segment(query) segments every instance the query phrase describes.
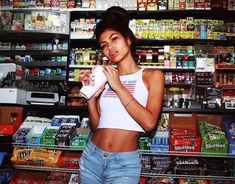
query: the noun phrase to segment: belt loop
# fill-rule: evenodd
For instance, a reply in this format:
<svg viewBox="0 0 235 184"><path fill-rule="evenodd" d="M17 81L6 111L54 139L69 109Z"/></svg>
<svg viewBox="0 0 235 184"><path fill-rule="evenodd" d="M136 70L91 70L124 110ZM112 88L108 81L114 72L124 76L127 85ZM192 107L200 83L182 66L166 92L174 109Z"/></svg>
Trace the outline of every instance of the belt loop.
<svg viewBox="0 0 235 184"><path fill-rule="evenodd" d="M123 165L122 160L120 157L120 154L117 153L115 157L116 157L115 162L116 160L116 164L120 164L122 166Z"/></svg>

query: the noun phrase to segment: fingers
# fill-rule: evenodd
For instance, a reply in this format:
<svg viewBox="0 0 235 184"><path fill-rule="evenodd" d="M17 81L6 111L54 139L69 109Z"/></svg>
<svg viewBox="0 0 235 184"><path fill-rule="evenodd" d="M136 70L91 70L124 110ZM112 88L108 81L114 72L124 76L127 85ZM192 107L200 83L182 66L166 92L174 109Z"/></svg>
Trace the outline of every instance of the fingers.
<svg viewBox="0 0 235 184"><path fill-rule="evenodd" d="M109 65L105 65L104 68L105 71L111 74L112 73L117 73L118 71L118 70Z"/></svg>

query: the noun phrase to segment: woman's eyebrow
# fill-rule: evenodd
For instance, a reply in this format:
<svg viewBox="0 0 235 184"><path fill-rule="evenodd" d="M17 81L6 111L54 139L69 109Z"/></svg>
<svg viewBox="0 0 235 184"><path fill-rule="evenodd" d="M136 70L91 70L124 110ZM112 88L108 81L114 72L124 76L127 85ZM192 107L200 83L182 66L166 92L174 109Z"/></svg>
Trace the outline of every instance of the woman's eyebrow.
<svg viewBox="0 0 235 184"><path fill-rule="evenodd" d="M108 39L109 39L114 35L118 33L116 33L112 33L109 37ZM106 42L107 41L103 41L101 42L99 43L101 44Z"/></svg>

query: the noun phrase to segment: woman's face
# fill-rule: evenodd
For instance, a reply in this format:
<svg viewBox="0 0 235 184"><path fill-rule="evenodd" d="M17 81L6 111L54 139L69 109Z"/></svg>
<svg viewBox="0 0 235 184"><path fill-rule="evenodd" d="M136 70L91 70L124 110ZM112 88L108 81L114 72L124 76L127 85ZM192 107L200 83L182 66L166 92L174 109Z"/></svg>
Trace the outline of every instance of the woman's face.
<svg viewBox="0 0 235 184"><path fill-rule="evenodd" d="M99 39L100 46L103 53L109 60L110 61L117 62L121 61L127 57L130 53L131 55L131 50L130 46L131 44L130 39L127 39L120 34L119 32L112 30L106 30L106 31L102 33Z"/></svg>

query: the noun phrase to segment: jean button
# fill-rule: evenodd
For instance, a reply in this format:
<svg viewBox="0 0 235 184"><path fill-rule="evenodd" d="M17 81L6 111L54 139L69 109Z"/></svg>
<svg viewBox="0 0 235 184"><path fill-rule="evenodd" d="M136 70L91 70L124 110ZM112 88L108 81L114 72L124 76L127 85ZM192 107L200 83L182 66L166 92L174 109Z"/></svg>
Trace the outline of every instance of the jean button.
<svg viewBox="0 0 235 184"><path fill-rule="evenodd" d="M103 154L104 157L108 157L108 154L106 153Z"/></svg>

